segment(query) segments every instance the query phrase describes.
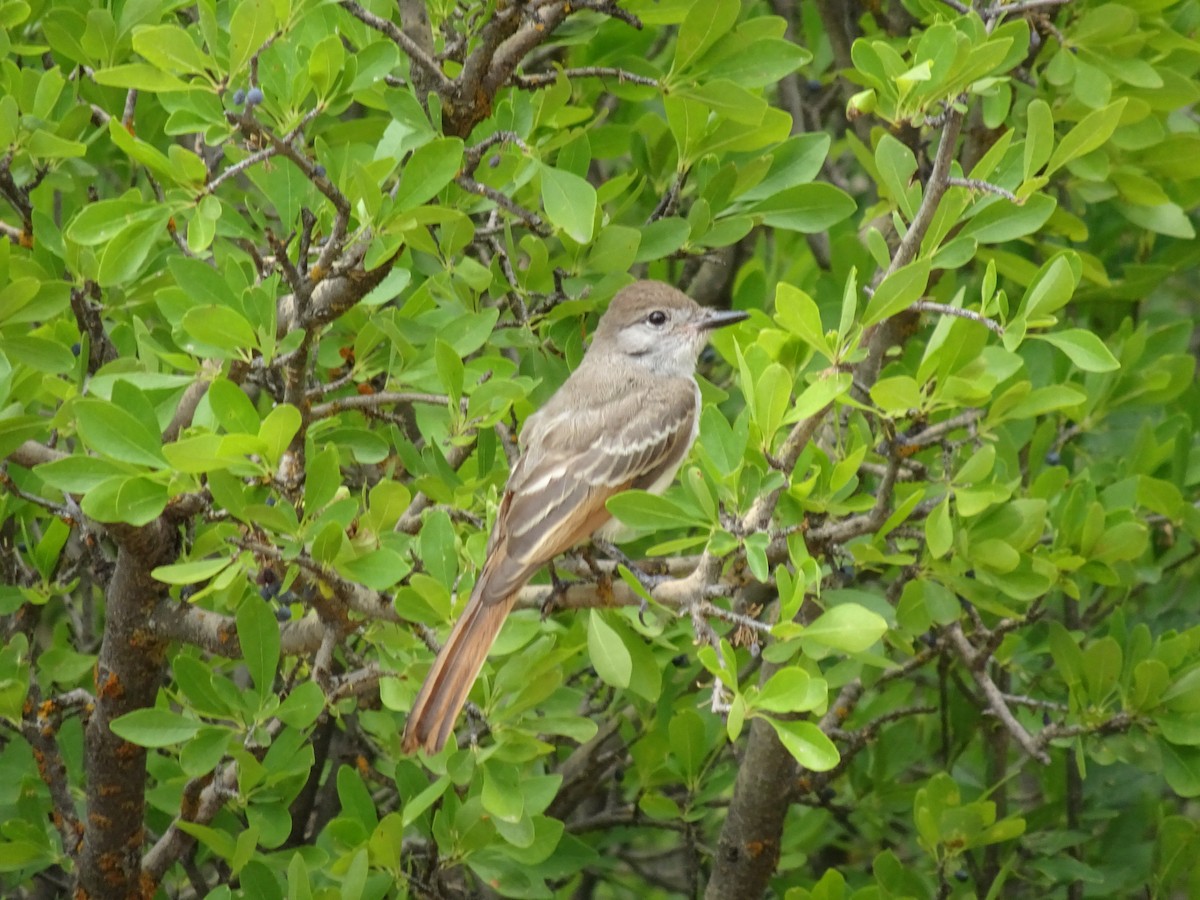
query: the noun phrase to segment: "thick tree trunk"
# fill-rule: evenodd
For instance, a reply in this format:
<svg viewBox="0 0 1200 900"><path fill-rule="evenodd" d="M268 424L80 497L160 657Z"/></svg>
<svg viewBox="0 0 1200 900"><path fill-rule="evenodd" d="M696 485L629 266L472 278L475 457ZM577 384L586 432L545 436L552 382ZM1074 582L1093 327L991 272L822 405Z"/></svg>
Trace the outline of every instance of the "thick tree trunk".
<svg viewBox="0 0 1200 900"><path fill-rule="evenodd" d="M175 559L178 541L173 527L162 518L145 527L113 526L109 529L120 545L115 569L106 596L105 630L95 671L95 706L85 734L87 798L83 849L78 862L77 898L137 898L153 896L155 885L142 885L140 860L143 849L146 769L146 750L121 739L110 730L111 721L129 712L153 706L165 669L166 643L148 627L149 616L166 587L149 576L152 568Z"/></svg>

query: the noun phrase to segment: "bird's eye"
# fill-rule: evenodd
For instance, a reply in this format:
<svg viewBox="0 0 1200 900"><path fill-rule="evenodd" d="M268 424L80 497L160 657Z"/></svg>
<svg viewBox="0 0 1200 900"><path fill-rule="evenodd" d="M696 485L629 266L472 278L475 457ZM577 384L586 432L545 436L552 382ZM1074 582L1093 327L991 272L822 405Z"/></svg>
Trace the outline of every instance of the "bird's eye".
<svg viewBox="0 0 1200 900"><path fill-rule="evenodd" d="M654 310L647 317L647 322L653 326L660 327L666 323L668 317L666 313L660 310Z"/></svg>

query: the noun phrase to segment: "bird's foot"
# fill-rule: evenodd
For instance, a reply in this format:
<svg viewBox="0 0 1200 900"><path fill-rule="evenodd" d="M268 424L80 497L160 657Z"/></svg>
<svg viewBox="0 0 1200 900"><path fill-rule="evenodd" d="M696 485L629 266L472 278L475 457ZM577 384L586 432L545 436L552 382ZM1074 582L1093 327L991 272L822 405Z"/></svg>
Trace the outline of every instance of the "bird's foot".
<svg viewBox="0 0 1200 900"><path fill-rule="evenodd" d="M561 598L565 597L570 585L560 578L552 561L548 565L548 572L552 587L551 591L541 605L540 616L544 620L559 608L559 602Z"/></svg>
<svg viewBox="0 0 1200 900"><path fill-rule="evenodd" d="M662 580L662 576L652 575L646 572L631 559L612 543L601 539L593 538L592 544L612 560L617 563L624 566L637 580L647 595L651 594L655 588ZM639 620L644 627L648 627L645 617L649 609L649 604L646 598L642 597L639 604ZM595 571L594 561L590 563Z"/></svg>

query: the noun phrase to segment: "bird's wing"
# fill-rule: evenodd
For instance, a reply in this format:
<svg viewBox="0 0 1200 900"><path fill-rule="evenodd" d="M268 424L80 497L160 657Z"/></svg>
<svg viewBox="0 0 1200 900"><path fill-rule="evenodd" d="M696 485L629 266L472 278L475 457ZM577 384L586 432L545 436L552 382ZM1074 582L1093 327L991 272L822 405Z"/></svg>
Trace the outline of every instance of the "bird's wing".
<svg viewBox="0 0 1200 900"><path fill-rule="evenodd" d="M499 600L506 597L549 560L588 537L611 517L604 505L610 496L632 487L647 488L672 475L688 451L695 434L699 406L696 388L691 379L676 379L647 392L645 402L621 404L629 410L615 419L607 402L583 409L546 410L526 439L525 449L511 476L497 516L492 551L480 581L487 581L485 597Z"/></svg>

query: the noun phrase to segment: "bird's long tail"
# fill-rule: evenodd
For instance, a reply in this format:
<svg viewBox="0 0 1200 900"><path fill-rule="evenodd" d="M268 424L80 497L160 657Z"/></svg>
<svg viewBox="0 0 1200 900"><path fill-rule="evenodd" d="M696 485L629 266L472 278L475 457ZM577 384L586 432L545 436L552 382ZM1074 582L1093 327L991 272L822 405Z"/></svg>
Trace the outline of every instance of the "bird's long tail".
<svg viewBox="0 0 1200 900"><path fill-rule="evenodd" d="M499 632L515 597L498 602L490 598L485 600L477 586L465 610L456 623L431 668L415 701L404 730L403 749L407 754L422 748L431 754L441 750L449 736L487 655Z"/></svg>

